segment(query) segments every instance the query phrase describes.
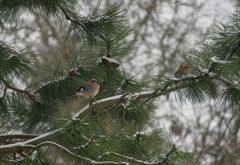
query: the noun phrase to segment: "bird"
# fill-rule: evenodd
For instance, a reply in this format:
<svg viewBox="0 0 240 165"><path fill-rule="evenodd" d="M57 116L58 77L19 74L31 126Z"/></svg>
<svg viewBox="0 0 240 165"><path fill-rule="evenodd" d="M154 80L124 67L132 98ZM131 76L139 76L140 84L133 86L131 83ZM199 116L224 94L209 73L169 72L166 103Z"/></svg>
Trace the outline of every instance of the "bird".
<svg viewBox="0 0 240 165"><path fill-rule="evenodd" d="M92 81L85 82L81 84L80 85L80 86L77 91L76 95L78 95L83 96L87 98L91 98L95 97L98 93L100 88L100 86L95 79L90 80Z"/></svg>
<svg viewBox="0 0 240 165"><path fill-rule="evenodd" d="M189 65L182 63L181 63L176 70L174 74L174 77L179 78L180 78L185 75L189 74L190 70L190 69Z"/></svg>
<svg viewBox="0 0 240 165"><path fill-rule="evenodd" d="M71 79L76 76L78 75L75 69L72 69L68 72L67 77L67 78Z"/></svg>
<svg viewBox="0 0 240 165"><path fill-rule="evenodd" d="M100 63L107 65L109 65L113 67L114 68L118 68L120 65L120 63L116 60L115 59L104 56L100 58Z"/></svg>

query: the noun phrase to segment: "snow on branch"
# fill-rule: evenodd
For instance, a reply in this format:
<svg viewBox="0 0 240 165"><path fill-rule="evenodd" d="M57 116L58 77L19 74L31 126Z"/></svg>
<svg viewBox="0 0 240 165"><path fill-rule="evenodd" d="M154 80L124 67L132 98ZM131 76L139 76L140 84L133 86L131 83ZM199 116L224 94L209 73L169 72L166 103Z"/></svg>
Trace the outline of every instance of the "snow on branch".
<svg viewBox="0 0 240 165"><path fill-rule="evenodd" d="M210 59L213 63L221 64L225 64L229 61L221 60L217 57L215 56Z"/></svg>
<svg viewBox="0 0 240 165"><path fill-rule="evenodd" d="M64 129L62 128L64 127L57 129L46 133L36 137L23 142L19 142L11 144L1 145L0 146L0 154L3 154L16 152L20 150L20 151L26 149L30 149L34 148L34 144L37 144L44 141L51 136L55 135Z"/></svg>
<svg viewBox="0 0 240 165"><path fill-rule="evenodd" d="M132 94L128 94L118 95L102 99L87 105L71 116L73 121L77 121L81 114L90 109L94 109L96 107L105 107L107 106L119 104L129 99L133 98L136 100L145 99L147 100L143 102L143 104L152 99L158 97L165 95L169 93L183 88L187 86L183 83L179 83L182 82L184 80L190 80L197 81L202 78L204 77L208 77L211 79L216 78L216 75L203 74L201 75L196 76L192 75L193 76L188 76L178 79L170 79L166 85L162 87L156 88L158 89Z"/></svg>
<svg viewBox="0 0 240 165"><path fill-rule="evenodd" d="M219 80L217 76L212 74L200 74L202 75L194 76L189 76L183 77L180 79L175 80L171 79L164 85L154 90L146 91L133 94L126 94L114 96L102 99L92 103L79 110L79 111L72 115L72 119L75 123L81 115L83 113L88 110L92 108L98 107L103 107L107 106L120 104L124 102L130 100L128 99L140 100L144 99L143 104L150 100L170 93L186 87L185 83L181 83L186 80L197 81L202 78L204 77L208 77L210 79L215 79ZM108 161L98 162L94 160L77 155L68 149L56 143L48 141L49 137L51 137L59 133L61 133L69 123L70 122L68 122L58 129L54 130L32 138L28 140L21 142L3 145L0 146L0 154L3 154L17 152L32 149L36 149L36 147L40 147L44 145L54 145L54 146L62 149L69 153L69 154L74 155L79 158L92 163L93 164L129 164L126 162L114 162ZM156 162L150 162L146 163L145 161L145 164L156 164ZM174 149L171 149L169 153L165 156L167 157ZM117 156L121 157L123 155L118 155L114 153L115 156ZM131 159L136 162L133 158L130 157L126 159ZM159 162L159 164L164 164L161 162ZM13 137L15 136L13 135L9 135ZM137 161L141 162L141 160ZM6 136L8 135L3 135ZM28 136L27 134L26 137Z"/></svg>

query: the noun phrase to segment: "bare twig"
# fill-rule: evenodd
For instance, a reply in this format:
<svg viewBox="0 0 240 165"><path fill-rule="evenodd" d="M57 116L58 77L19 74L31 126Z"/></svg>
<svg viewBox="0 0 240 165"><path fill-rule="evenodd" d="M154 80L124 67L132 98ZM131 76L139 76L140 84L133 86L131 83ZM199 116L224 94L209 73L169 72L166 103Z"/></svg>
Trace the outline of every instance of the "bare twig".
<svg viewBox="0 0 240 165"><path fill-rule="evenodd" d="M12 86L6 82L4 82L4 83L6 87L7 88L12 90L16 92L25 94L32 100L36 99L35 98L34 94L31 92L30 91L18 88Z"/></svg>
<svg viewBox="0 0 240 165"><path fill-rule="evenodd" d="M79 147L75 147L72 149L77 150L84 149L89 145L92 143L94 143L95 140L91 138L92 139L88 139L88 141L84 144L83 144Z"/></svg>
<svg viewBox="0 0 240 165"><path fill-rule="evenodd" d="M175 145L172 145L172 146L166 154L164 158L162 159L164 160L158 161L156 160L151 162L140 160L135 158L120 154L121 153L113 152L109 152L106 154L110 155L112 154L112 155L128 160L134 163L136 163L144 165L162 165L166 163L170 156L176 149Z"/></svg>
<svg viewBox="0 0 240 165"><path fill-rule="evenodd" d="M176 149L175 144L173 144L171 148L169 150L165 156L165 158L161 161L158 163L158 165L165 164L168 160L170 156Z"/></svg>
<svg viewBox="0 0 240 165"><path fill-rule="evenodd" d="M47 142L40 143L39 145L33 147L36 148L37 148L48 145L48 146L51 145L55 147L59 148L63 150L69 154L73 156L83 160L90 163L91 164L106 164L121 165L128 165L128 162L122 162L106 161L96 161L86 157L78 155L74 153L68 149L61 145L60 144L49 141L45 141Z"/></svg>

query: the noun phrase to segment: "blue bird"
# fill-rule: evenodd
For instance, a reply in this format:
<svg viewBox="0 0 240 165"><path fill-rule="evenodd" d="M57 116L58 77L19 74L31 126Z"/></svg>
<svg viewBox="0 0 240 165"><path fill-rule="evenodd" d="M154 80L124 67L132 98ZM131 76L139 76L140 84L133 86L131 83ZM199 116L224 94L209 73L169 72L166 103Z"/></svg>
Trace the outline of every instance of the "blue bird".
<svg viewBox="0 0 240 165"><path fill-rule="evenodd" d="M88 98L96 96L98 94L100 87L100 86L95 79L90 80L92 81L82 83L77 91L76 95L80 95L85 97Z"/></svg>

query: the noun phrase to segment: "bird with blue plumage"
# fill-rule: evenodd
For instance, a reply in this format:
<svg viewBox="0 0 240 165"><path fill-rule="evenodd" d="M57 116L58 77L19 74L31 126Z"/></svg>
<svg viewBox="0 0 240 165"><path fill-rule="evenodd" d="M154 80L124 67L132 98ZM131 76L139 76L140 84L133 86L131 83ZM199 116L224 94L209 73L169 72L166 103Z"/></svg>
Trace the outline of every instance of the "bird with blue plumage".
<svg viewBox="0 0 240 165"><path fill-rule="evenodd" d="M80 86L77 91L76 95L78 95L83 96L87 98L94 97L98 94L100 87L100 86L95 79L90 80L92 81L85 82L81 84L80 85Z"/></svg>

